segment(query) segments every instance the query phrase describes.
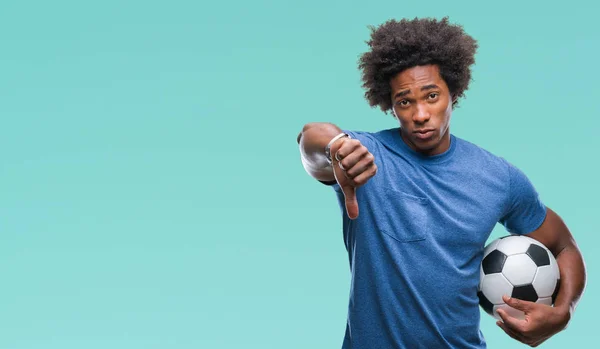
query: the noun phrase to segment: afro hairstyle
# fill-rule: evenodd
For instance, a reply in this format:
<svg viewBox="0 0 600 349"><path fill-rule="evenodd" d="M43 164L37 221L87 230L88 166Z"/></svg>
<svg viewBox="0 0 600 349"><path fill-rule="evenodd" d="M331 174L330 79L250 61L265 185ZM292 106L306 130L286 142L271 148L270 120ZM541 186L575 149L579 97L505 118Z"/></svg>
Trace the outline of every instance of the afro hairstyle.
<svg viewBox="0 0 600 349"><path fill-rule="evenodd" d="M449 23L447 16L439 20L430 18L409 20L403 19L399 21L390 20L377 27L369 26L371 37L367 43L371 50L360 56L359 67L362 71L362 79L365 96L371 107L378 106L384 113L392 109L390 80L402 71L415 66L434 64L439 66L441 76L447 84L453 98L453 106L457 105L459 98L463 97L471 79L470 66L476 62L474 57L478 47L477 42L470 36L465 33L462 26Z"/></svg>

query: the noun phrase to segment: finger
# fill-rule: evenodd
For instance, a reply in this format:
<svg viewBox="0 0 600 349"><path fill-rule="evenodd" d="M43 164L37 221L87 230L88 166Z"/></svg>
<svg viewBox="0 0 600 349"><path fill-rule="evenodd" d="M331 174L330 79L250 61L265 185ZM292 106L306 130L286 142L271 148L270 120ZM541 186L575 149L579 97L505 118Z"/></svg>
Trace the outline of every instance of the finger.
<svg viewBox="0 0 600 349"><path fill-rule="evenodd" d="M512 338L518 341L523 342L523 340L522 336L521 336L512 330L506 327L502 322L498 321L496 324L508 335Z"/></svg>
<svg viewBox="0 0 600 349"><path fill-rule="evenodd" d="M343 186L342 190L345 197L345 203L347 214L350 219L357 219L359 212L358 203L356 197L356 188L353 186Z"/></svg>
<svg viewBox="0 0 600 349"><path fill-rule="evenodd" d="M355 148L353 144L349 144L348 146L341 150L336 153L337 157L344 168L349 169L351 168L361 161L369 152L367 148L358 144Z"/></svg>
<svg viewBox="0 0 600 349"><path fill-rule="evenodd" d="M334 156L332 164L333 166L334 175L339 184L343 187L350 179L346 173L345 169L337 159Z"/></svg>
<svg viewBox="0 0 600 349"><path fill-rule="evenodd" d="M503 295L503 301L508 305L513 308L520 310L527 314L531 309L533 302L526 301L517 299L517 298L506 296L508 295Z"/></svg>
<svg viewBox="0 0 600 349"><path fill-rule="evenodd" d="M355 186L357 187L361 186L366 183L369 179L376 175L378 169L376 165L374 163L372 166L367 169L359 175L353 178L352 181L353 181Z"/></svg>
<svg viewBox="0 0 600 349"><path fill-rule="evenodd" d="M367 151L359 161L352 166L348 168L347 168L346 172L349 178L353 178L359 175L373 165L375 161L375 159L373 155Z"/></svg>
<svg viewBox="0 0 600 349"><path fill-rule="evenodd" d="M520 320L513 317L509 315L508 314L504 309L497 309L496 311L499 316L500 316L504 323L504 325L510 329L519 333L521 333L525 327L526 322L524 320Z"/></svg>
<svg viewBox="0 0 600 349"><path fill-rule="evenodd" d="M356 139L342 138L341 141L337 142L332 145L331 150L332 154L334 154L334 158L339 162L343 160L353 152L357 148L361 146L360 141ZM344 163L344 166L349 167L348 163Z"/></svg>
<svg viewBox="0 0 600 349"><path fill-rule="evenodd" d="M500 321L496 322L497 326L501 328L505 333L514 339L519 340L517 334L508 328Z"/></svg>

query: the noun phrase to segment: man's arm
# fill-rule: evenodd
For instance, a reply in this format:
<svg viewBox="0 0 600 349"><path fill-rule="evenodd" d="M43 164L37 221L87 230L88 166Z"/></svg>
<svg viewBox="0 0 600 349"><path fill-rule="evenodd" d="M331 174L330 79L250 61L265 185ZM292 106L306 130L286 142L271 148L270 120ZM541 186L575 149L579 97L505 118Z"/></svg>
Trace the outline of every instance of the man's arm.
<svg viewBox="0 0 600 349"><path fill-rule="evenodd" d="M327 123L313 123L305 125L297 140L299 144L302 162L305 169L312 177L327 184L337 183L344 194L346 211L349 218L354 219L358 217L359 208L356 196L356 188L362 186L376 174L377 168L373 154L357 139L351 139L347 137L339 138L332 143L330 148L332 165L326 160L325 148L342 130L333 124Z"/></svg>
<svg viewBox="0 0 600 349"><path fill-rule="evenodd" d="M571 233L561 218L551 209L547 208L547 215L541 227L526 236L528 236L537 240L543 244L552 252L556 259L560 270L561 281L560 288L554 307L568 313L569 318L574 311L578 302L582 295L586 284L586 273L583 258Z"/></svg>
<svg viewBox="0 0 600 349"><path fill-rule="evenodd" d="M586 282L586 273L583 258L569 230L561 218L548 207L546 217L540 228L526 235L537 240L543 244L552 252L556 259L560 270L560 289L553 307L535 303L504 297L504 301L510 306L525 312L525 320L518 320L510 316L502 310L497 310L503 321L497 323L509 336L533 347L537 346L566 327L583 293Z"/></svg>
<svg viewBox="0 0 600 349"><path fill-rule="evenodd" d="M325 148L332 138L342 132L340 128L333 124L329 123L307 123L297 137L304 168L311 176L318 180L325 182L336 182L332 167L327 161L325 157Z"/></svg>

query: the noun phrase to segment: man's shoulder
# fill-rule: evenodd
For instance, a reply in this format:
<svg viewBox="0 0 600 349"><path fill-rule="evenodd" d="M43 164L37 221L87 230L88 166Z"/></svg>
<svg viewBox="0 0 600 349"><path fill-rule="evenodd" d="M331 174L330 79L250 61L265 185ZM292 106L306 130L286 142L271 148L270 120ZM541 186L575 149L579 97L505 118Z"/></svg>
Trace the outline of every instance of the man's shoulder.
<svg viewBox="0 0 600 349"><path fill-rule="evenodd" d="M459 147L463 152L468 153L474 156L478 156L487 158L503 162L505 162L504 158L483 147L465 139L457 136L453 134L453 137L458 144Z"/></svg>
<svg viewBox="0 0 600 349"><path fill-rule="evenodd" d="M395 133L399 132L399 128L398 127L394 128L382 129L374 131L352 130L343 130L347 133L352 137L357 139L364 143L377 144L386 144L392 142L394 137Z"/></svg>
<svg viewBox="0 0 600 349"><path fill-rule="evenodd" d="M344 130L344 132L355 135L361 137L368 137L374 139L382 139L388 137L393 134L393 132L397 131L396 132L400 129L396 127L397 128L392 128L376 130L375 131L357 130L352 129Z"/></svg>
<svg viewBox="0 0 600 349"><path fill-rule="evenodd" d="M472 164L477 168L491 170L500 170L507 173L510 163L503 157L470 141L468 141L455 135L452 136L457 143L457 154L466 161Z"/></svg>

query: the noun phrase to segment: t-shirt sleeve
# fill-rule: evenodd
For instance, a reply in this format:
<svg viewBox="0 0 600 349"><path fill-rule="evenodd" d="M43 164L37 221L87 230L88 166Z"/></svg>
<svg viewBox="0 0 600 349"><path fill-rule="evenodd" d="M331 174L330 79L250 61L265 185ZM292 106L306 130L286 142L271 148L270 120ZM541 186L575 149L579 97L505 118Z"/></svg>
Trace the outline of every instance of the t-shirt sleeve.
<svg viewBox="0 0 600 349"><path fill-rule="evenodd" d="M539 228L545 219L546 215L546 207L542 202L534 186L523 172L511 164L507 162L509 175L509 197L506 204L504 214L499 222L512 234L528 234Z"/></svg>
<svg viewBox="0 0 600 349"><path fill-rule="evenodd" d="M342 132L348 134L351 138L358 139L369 151L376 156L378 140L377 142L372 132L360 131L342 130ZM327 182L323 181L319 181L326 185L330 186L337 191L341 192L341 188L339 186L336 181ZM335 155L331 153L332 157Z"/></svg>

